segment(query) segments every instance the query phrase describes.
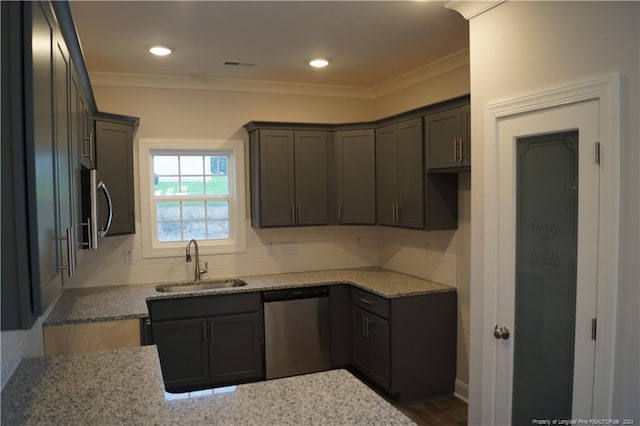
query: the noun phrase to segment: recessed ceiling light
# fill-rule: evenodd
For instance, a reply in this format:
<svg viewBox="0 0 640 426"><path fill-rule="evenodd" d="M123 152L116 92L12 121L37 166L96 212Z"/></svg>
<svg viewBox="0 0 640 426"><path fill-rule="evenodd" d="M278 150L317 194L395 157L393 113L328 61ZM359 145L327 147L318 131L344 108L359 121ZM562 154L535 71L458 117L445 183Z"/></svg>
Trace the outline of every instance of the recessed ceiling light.
<svg viewBox="0 0 640 426"><path fill-rule="evenodd" d="M173 49L170 47L163 45L155 45L148 48L149 52L157 56L166 56L172 53Z"/></svg>
<svg viewBox="0 0 640 426"><path fill-rule="evenodd" d="M329 60L324 58L315 58L308 61L309 65L315 68L322 68L326 67L329 63Z"/></svg>

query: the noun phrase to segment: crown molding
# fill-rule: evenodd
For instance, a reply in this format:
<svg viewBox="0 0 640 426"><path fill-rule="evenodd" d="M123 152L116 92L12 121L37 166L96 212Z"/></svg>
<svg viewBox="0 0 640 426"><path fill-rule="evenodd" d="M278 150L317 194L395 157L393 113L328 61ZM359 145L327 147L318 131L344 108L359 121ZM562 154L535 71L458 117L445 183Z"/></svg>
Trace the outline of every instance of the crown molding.
<svg viewBox="0 0 640 426"><path fill-rule="evenodd" d="M465 48L439 59L417 69L394 78L370 89L375 99L383 96L423 82L468 66L470 65L469 54L469 48Z"/></svg>
<svg viewBox="0 0 640 426"><path fill-rule="evenodd" d="M345 98L374 99L453 71L469 65L469 49L466 48L447 56L415 70L394 78L377 86L365 87L292 83L269 81L230 79L221 79L200 75L186 76L158 75L126 73L90 72L92 86L128 87L174 89L240 92L293 95L319 96Z"/></svg>
<svg viewBox="0 0 640 426"><path fill-rule="evenodd" d="M359 88L347 86L306 84L302 83L292 83L269 81L233 79L221 79L204 76L181 76L123 73L97 72L90 72L91 79L93 86L108 86L194 90L211 91L222 91L302 95L353 98L370 98L369 90L365 88Z"/></svg>
<svg viewBox="0 0 640 426"><path fill-rule="evenodd" d="M451 0L443 6L461 14L465 19L469 20L484 13L493 8L498 6L507 0L491 0L487 1L479 0Z"/></svg>

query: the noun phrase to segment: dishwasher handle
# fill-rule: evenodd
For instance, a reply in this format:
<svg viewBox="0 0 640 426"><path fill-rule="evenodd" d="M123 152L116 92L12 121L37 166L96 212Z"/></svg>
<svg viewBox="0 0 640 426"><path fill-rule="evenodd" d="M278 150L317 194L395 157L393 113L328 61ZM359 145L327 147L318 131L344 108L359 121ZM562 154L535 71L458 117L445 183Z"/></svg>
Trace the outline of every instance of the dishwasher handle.
<svg viewBox="0 0 640 426"><path fill-rule="evenodd" d="M263 292L263 302L267 303L286 300L290 300L311 298L324 297L328 296L328 286L314 286L312 287L303 287L283 289L267 291Z"/></svg>

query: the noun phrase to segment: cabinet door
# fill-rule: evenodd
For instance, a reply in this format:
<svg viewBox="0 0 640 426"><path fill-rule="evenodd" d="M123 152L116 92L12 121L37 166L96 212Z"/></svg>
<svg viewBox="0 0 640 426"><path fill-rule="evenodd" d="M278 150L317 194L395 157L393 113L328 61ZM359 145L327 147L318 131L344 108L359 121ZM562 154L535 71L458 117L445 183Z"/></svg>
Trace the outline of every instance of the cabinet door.
<svg viewBox="0 0 640 426"><path fill-rule="evenodd" d="M301 225L323 225L328 223L328 194L327 167L328 163L327 154L327 139L326 132L318 131L295 131L294 146L295 180L295 223Z"/></svg>
<svg viewBox="0 0 640 426"><path fill-rule="evenodd" d="M396 221L396 209L398 185L398 131L397 124L377 129L376 130L376 185L377 207L377 216L378 224L385 225L395 225Z"/></svg>
<svg viewBox="0 0 640 426"><path fill-rule="evenodd" d="M335 150L336 160L337 211L339 224L375 224L376 217L375 146L375 136L372 128L367 130L345 131L336 132L336 146Z"/></svg>
<svg viewBox="0 0 640 426"><path fill-rule="evenodd" d="M96 121L96 164L100 178L108 188L111 197L113 208L113 219L111 227L107 235L135 234L134 203L133 158L133 130L131 125L101 121ZM100 223L104 223L103 216L106 212L102 211Z"/></svg>
<svg viewBox="0 0 640 426"><path fill-rule="evenodd" d="M461 108L455 108L441 112L425 116L425 133L426 163L428 169L434 169L460 166L457 140L462 138L462 117Z"/></svg>
<svg viewBox="0 0 640 426"><path fill-rule="evenodd" d="M424 227L424 194L423 133L422 118L404 121L398 124L398 193L396 215L396 222L398 226L420 229Z"/></svg>
<svg viewBox="0 0 640 426"><path fill-rule="evenodd" d="M81 130L80 147L81 155L80 153L81 162L85 167L90 169L95 167L95 139L94 126L88 104L82 93L80 93L78 101L79 103L78 107L80 112L80 126Z"/></svg>
<svg viewBox="0 0 640 426"><path fill-rule="evenodd" d="M32 245L37 247L37 254L39 274L35 280L40 286L41 306L36 307L39 312L43 312L54 299L62 284L58 261L58 230L56 221L57 202L56 197L57 185L55 169L56 157L55 133L53 64L54 46L54 28L51 18L45 10L46 5L39 2L28 3L26 22L32 26L32 43L24 47L30 50L25 56L32 59L32 79L25 81L27 96L27 138L33 140L33 168L26 171L33 173L35 178L31 186L34 190L29 201L29 208L34 212L30 218L37 227L35 231L36 240L31 240Z"/></svg>
<svg viewBox="0 0 640 426"><path fill-rule="evenodd" d="M73 174L73 168L72 141L70 129L71 120L70 107L70 66L69 55L61 35L55 36L54 57L54 103L56 158L57 205L58 219L58 259L59 265L65 265L67 272L63 274L63 282L65 277L73 275L74 251L74 234L75 230L73 201L74 197L73 188L74 181Z"/></svg>
<svg viewBox="0 0 640 426"><path fill-rule="evenodd" d="M216 386L240 383L264 378L263 347L262 343L263 339L261 316L258 312L249 314L234 315L212 318L208 321L209 333L209 357L212 385Z"/></svg>
<svg viewBox="0 0 640 426"><path fill-rule="evenodd" d="M293 226L295 202L294 173L294 142L293 131L267 130L259 130L259 137L259 206L260 226Z"/></svg>
<svg viewBox="0 0 640 426"><path fill-rule="evenodd" d="M209 372L209 362L207 338L207 319L194 319L192 320L185 320L158 322L152 323L153 340L157 347L166 390L177 392L206 387L210 383Z"/></svg>
<svg viewBox="0 0 640 426"><path fill-rule="evenodd" d="M369 313L353 305L352 310L352 349L353 365L370 379L386 389L390 389L390 339L389 322L375 315Z"/></svg>

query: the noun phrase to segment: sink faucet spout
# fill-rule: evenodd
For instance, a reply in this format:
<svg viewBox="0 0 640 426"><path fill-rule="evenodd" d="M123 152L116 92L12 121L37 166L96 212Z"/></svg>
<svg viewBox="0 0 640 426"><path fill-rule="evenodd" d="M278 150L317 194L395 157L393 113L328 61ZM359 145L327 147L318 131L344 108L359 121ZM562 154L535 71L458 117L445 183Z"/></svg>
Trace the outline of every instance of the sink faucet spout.
<svg viewBox="0 0 640 426"><path fill-rule="evenodd" d="M186 254L185 259L189 264L192 260L191 251L190 251L192 243L193 243L195 250L195 275L194 277L195 281L200 281L201 275L208 272L208 268L200 269L199 250L198 244L195 239L191 239L188 243L186 249ZM207 267L208 265L206 262L205 264Z"/></svg>

